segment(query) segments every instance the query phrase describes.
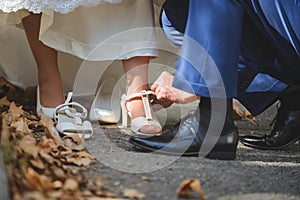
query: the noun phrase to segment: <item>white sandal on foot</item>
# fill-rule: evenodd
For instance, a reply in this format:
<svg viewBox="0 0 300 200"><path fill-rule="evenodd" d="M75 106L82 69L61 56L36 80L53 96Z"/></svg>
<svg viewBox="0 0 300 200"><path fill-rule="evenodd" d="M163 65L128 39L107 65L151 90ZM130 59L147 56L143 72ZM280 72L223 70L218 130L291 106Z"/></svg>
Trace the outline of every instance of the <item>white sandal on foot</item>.
<svg viewBox="0 0 300 200"><path fill-rule="evenodd" d="M55 108L51 108L43 107L40 102L40 96L39 87L37 87L37 103L36 108L37 116L41 117L40 116L40 112L42 111L44 115L50 118L55 120L56 124L56 128L61 134L66 135L78 134L80 138L84 133L84 138L87 139L91 137L93 133L93 129L91 123L88 121L81 121L87 117L87 109L82 106L81 104L74 102L70 102L72 97L73 92L69 92L66 100L64 104L60 105ZM82 111L81 112L77 112L76 108L80 108L78 109ZM69 107L72 106L74 107Z"/></svg>
<svg viewBox="0 0 300 200"><path fill-rule="evenodd" d="M39 87L37 87L37 96L36 111L37 116L40 117L40 112L42 111L44 115L52 119L54 118L55 108L51 108L43 107L40 102L40 96Z"/></svg>
<svg viewBox="0 0 300 200"><path fill-rule="evenodd" d="M65 103L55 108L55 110L54 119L56 123L56 128L61 134L69 136L70 135L77 134L80 138L84 136L85 140L91 137L93 133L93 129L90 121L83 121L87 116L88 114L87 109L82 106L81 104L74 102L70 102L72 95L72 93L70 92Z"/></svg>
<svg viewBox="0 0 300 200"><path fill-rule="evenodd" d="M138 93L132 94L128 96L124 94L123 93L121 101L122 117L122 126L125 127L131 126L131 130L136 134L139 136L146 137L152 136L160 134L161 133L144 133L139 130L144 126L149 125L154 125L160 128L161 130L161 126L160 124L157 120L153 120L149 101L149 95L153 95L153 91L148 91L144 90ZM131 123L130 124L128 116L131 118L131 113L127 110L126 103L135 98L141 98L144 106L145 116L141 117L137 117L133 119L131 119Z"/></svg>

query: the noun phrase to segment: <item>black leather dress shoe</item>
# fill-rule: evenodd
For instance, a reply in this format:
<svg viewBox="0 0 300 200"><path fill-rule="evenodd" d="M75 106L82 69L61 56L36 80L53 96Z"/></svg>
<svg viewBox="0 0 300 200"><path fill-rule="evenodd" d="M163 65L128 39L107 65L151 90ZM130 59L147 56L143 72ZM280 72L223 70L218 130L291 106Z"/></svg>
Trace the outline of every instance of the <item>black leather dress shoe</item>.
<svg viewBox="0 0 300 200"><path fill-rule="evenodd" d="M275 130L274 128L271 134L271 135L256 136L254 135L248 135L240 137L240 141L246 146L265 150L276 150L281 149L289 145L294 143L298 140L300 139L300 111L290 111L284 121L280 121L276 122L277 125Z"/></svg>
<svg viewBox="0 0 300 200"><path fill-rule="evenodd" d="M208 158L226 160L231 160L235 159L236 153L236 149L238 141L238 136L236 128L230 131L224 132L219 136L217 133L216 136L210 136L205 137L207 130L207 129L200 125L195 115L191 115L191 116L184 120L179 126L175 127L173 131L169 131L165 133L160 136L155 136L147 138L131 137L129 141L130 143L143 149L157 153L169 155L184 156L204 156ZM205 139L205 148L201 148L204 140Z"/></svg>

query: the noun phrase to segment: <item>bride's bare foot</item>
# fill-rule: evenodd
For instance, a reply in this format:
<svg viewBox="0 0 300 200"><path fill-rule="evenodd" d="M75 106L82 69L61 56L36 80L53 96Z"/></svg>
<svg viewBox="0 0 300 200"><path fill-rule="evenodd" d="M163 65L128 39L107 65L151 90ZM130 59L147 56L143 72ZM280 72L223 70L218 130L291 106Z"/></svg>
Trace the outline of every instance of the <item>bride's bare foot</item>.
<svg viewBox="0 0 300 200"><path fill-rule="evenodd" d="M173 79L174 81L174 76L169 73L165 71L161 73L161 74L154 83L151 88L151 89L154 93L159 101L159 104L166 108L172 105L172 103L176 103L185 104L200 99L200 96L195 95L176 88L172 87Z"/></svg>

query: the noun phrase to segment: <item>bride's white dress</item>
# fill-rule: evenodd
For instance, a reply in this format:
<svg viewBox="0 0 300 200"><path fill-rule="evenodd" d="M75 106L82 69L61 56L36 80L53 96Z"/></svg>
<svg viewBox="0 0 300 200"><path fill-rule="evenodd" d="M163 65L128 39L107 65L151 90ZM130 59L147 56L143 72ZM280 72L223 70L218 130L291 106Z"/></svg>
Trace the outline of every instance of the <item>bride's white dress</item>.
<svg viewBox="0 0 300 200"><path fill-rule="evenodd" d="M55 12L64 13L68 13L80 6L84 6L88 7L95 6L98 4L107 2L110 3L119 3L123 0L1 0L0 3L0 10L4 11L5 12L15 12L24 9L34 13L40 13L45 10L47 9L51 9L55 11Z"/></svg>
<svg viewBox="0 0 300 200"><path fill-rule="evenodd" d="M111 95L119 96L111 83L118 81L123 74L122 64L120 60L138 56L151 56L156 58L152 60L149 70L150 81L154 81L162 71L170 71L167 66L175 67L177 54L171 54L179 50L173 46L169 49L161 44L169 42L160 31L153 29L159 22L154 23L154 7L156 19L158 19L160 8L152 5L154 1L159 6L164 0L68 0L0 0L0 75L12 83L23 88L37 85L37 68L22 27L22 18L28 16L29 12L42 13L39 39L47 45L59 51L59 66L65 91L74 91L74 95L95 95L98 82L111 98ZM116 97L117 103L113 105L118 108L120 98ZM105 102L101 101L101 105L105 107ZM120 83L119 86L124 87L125 84ZM171 116L178 116L174 112Z"/></svg>
<svg viewBox="0 0 300 200"><path fill-rule="evenodd" d="M122 70L122 66L119 60L126 59L136 56L157 56L158 54L156 47L156 35L155 31L145 27L154 27L154 23L153 4L152 0L61 0L1 0L0 7L4 11L10 11L17 10L17 12L0 12L0 76L2 76L18 86L25 87L32 85L37 85L36 68L34 60L29 47L27 43L24 31L20 28L22 18L28 15L30 10L36 12L41 11L42 15L41 19L40 40L47 45L59 51L59 64L64 84L65 90L72 90L73 84L78 70L85 60L93 61L92 65L96 67L87 68L85 72L88 81L93 77L100 74L111 61L115 61L112 64L118 73ZM67 14L61 14L67 12Z"/></svg>

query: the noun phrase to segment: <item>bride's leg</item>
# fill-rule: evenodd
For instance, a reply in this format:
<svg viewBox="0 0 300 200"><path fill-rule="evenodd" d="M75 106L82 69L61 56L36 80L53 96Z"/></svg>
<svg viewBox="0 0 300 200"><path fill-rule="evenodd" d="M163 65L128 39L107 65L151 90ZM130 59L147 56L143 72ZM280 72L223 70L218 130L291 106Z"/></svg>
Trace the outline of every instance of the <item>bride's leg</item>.
<svg viewBox="0 0 300 200"><path fill-rule="evenodd" d="M31 14L24 18L22 22L26 33L27 38L38 68L38 81L40 93L40 100L42 106L52 108L64 102L63 90L62 83L58 66L57 55L57 51L43 44L39 39L39 35L41 14Z"/></svg>
<svg viewBox="0 0 300 200"><path fill-rule="evenodd" d="M148 68L149 60L150 58L145 56L141 56L139 57L134 57L130 59L122 61L124 70L126 77L126 85L127 95L133 94L139 92L143 90L149 90L148 79ZM131 113L132 120L133 119L137 117L144 116L145 116L145 114L143 104L141 98L137 98L127 102L127 108ZM160 127L158 127L154 125L144 125L140 130L141 132L146 133L160 132L161 131ZM157 119L154 114L151 106L151 110L153 118L153 119L157 120Z"/></svg>

